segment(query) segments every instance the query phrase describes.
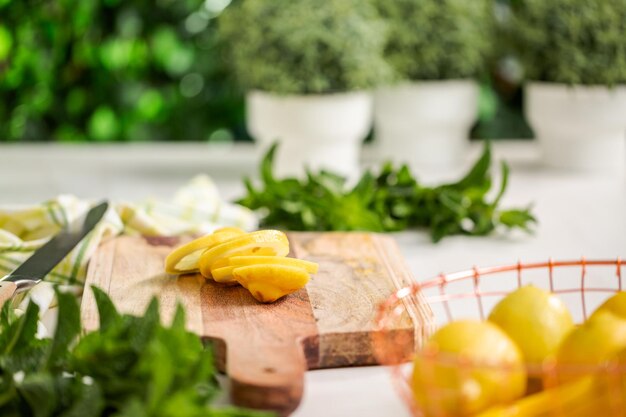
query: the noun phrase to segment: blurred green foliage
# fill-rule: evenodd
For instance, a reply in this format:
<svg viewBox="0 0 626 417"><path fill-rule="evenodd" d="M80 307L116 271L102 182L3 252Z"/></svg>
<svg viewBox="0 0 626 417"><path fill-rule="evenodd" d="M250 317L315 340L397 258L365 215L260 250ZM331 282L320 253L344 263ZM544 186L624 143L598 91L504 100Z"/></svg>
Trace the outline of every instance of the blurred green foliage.
<svg viewBox="0 0 626 417"><path fill-rule="evenodd" d="M511 0L513 15L509 37L523 63L527 79L572 84L601 84L610 85L626 83L626 0L606 0L596 1L574 0Z"/></svg>
<svg viewBox="0 0 626 417"><path fill-rule="evenodd" d="M229 4L229 0L0 0L0 140L120 141L141 140L219 140L245 136L243 125L243 102L235 87L229 81L215 36L215 17Z"/></svg>
<svg viewBox="0 0 626 417"><path fill-rule="evenodd" d="M488 24L481 24L481 33L474 33L485 0L376 0L379 8L391 18L405 17L394 25L383 22L366 0L327 0L322 7L314 0L245 0L246 9L237 7L237 0L201 0L0 0L0 141L114 141L177 140L224 141L249 138L245 130L243 96L230 73L236 75L244 86L282 92L328 92L367 88L389 79L393 72L382 58L385 39L390 37L389 58L393 62L392 48L406 47L407 58L416 65L429 58L421 78L448 78L477 75L481 67ZM522 137L531 134L522 119L518 80L505 80L495 59L487 61L491 73L482 76L480 121L473 131L474 137ZM223 20L221 32L227 45L218 42L218 23ZM499 3L521 5L523 0L495 0ZM430 29L440 31L434 39L424 37ZM226 66L225 58L230 56L234 71ZM411 49L419 45L424 48L419 54Z"/></svg>
<svg viewBox="0 0 626 417"><path fill-rule="evenodd" d="M386 56L400 79L421 80L435 80L469 78L474 77L485 71L485 64L493 42L493 17L491 0L375 0L381 15L389 22L389 39L386 49Z"/></svg>
<svg viewBox="0 0 626 417"><path fill-rule="evenodd" d="M297 0L246 0L226 10L219 20L219 35L228 46L230 61L234 73L242 87L286 94L303 94L341 92L372 88L390 79L391 70L382 55L386 39L386 27L368 0Z"/></svg>

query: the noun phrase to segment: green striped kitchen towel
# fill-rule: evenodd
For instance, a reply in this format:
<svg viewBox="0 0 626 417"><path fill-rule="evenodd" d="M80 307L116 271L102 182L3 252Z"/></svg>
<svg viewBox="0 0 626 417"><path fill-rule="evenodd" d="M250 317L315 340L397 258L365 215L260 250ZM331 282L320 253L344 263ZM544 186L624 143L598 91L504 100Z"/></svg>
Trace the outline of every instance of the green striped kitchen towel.
<svg viewBox="0 0 626 417"><path fill-rule="evenodd" d="M87 263L101 242L105 239L121 234L163 235L168 236L186 234L202 234L209 233L218 227L232 225L248 230L254 229L257 225L257 219L251 211L243 207L225 202L221 199L214 183L206 176L198 176L178 191L171 201L149 201L141 203L113 203L103 219L96 227L49 275L47 281L62 284L81 284L85 280ZM70 195L62 195L54 199L35 206L23 207L0 207L0 276L8 274L30 256L32 252L42 245L62 228L89 209L93 202L82 200Z"/></svg>

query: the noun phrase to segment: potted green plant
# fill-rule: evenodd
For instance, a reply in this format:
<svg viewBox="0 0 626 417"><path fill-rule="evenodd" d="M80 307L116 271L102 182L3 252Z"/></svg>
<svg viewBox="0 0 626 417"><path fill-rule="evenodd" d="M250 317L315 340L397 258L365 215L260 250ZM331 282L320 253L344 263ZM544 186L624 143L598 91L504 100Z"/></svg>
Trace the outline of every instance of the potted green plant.
<svg viewBox="0 0 626 417"><path fill-rule="evenodd" d="M479 88L474 78L483 70L486 56L490 48L491 12L487 0L376 0L378 11L388 22L389 34L385 55L396 74L396 83L378 89L375 94L374 128L379 150L383 156L418 167L423 166L447 167L460 161L468 141L469 131L477 116Z"/></svg>
<svg viewBox="0 0 626 417"><path fill-rule="evenodd" d="M623 172L626 158L626 3L622 0L586 1L582 0L526 0L513 7L512 39L525 69L525 113L541 145L545 163L553 167L589 171Z"/></svg>
<svg viewBox="0 0 626 417"><path fill-rule="evenodd" d="M385 26L370 3L359 0L326 0L322 6L317 0L248 0L235 3L224 11L218 22L220 36L227 48L227 54L235 76L247 93L247 128L263 149L276 140L282 142L276 160L278 175L302 175L306 167L313 169L325 168L350 177L358 173L359 147L371 128L371 89L390 78L391 71L383 56L386 35Z"/></svg>

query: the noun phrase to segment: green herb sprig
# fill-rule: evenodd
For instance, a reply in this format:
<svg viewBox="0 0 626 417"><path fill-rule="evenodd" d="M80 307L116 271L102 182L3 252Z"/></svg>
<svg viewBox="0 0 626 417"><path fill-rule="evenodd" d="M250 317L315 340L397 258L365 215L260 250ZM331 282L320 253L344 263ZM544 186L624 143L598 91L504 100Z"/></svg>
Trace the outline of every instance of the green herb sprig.
<svg viewBox="0 0 626 417"><path fill-rule="evenodd" d="M36 336L39 309L36 304L30 303L25 313L18 318L6 303L0 314L0 414L4 417L30 416L37 417L97 417L104 416L127 417L261 417L269 414L231 408L215 408L210 405L218 392L212 353L203 346L198 336L185 330L184 310L179 305L170 328L160 325L158 303L153 299L142 318L119 314L105 292L93 287L100 316L100 329L79 338L81 329L78 303L73 295L57 293L59 313L58 323L53 339L41 339Z"/></svg>
<svg viewBox="0 0 626 417"><path fill-rule="evenodd" d="M448 235L468 235L481 236L490 234L499 226L519 228L529 232L536 220L529 208L500 210L498 206L508 184L509 169L505 162L501 164L502 178L498 193L492 201L486 197L492 187L490 144L486 143L483 153L468 173L459 181L434 187L426 187L419 184L406 165L396 168L390 163L384 164L378 175L368 170L353 188L347 188L345 179L335 174L324 171L316 173L308 171L305 180L293 178L277 179L273 172L273 163L277 145L272 146L263 159L260 168L261 186L257 189L249 178L244 180L248 194L237 202L254 210L259 210L264 225L281 226L291 230L336 231L351 231L358 230L380 232L398 231L410 228L423 228L429 230L433 241L437 242Z"/></svg>

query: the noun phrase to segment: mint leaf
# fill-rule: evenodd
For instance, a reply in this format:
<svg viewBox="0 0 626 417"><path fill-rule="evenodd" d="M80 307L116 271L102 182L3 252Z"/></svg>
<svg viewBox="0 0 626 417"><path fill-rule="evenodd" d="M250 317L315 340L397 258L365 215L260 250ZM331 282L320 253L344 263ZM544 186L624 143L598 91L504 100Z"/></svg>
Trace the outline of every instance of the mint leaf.
<svg viewBox="0 0 626 417"><path fill-rule="evenodd" d="M501 164L501 170L502 176L500 188L498 193L492 204L493 208L497 207L501 199L505 192L508 185L508 180L510 172L509 166L506 162L502 161Z"/></svg>
<svg viewBox="0 0 626 417"><path fill-rule="evenodd" d="M147 345L153 337L159 326L160 320L158 302L156 298L152 298L143 316L142 320L138 321L134 330L130 335L129 342L133 349L138 352L146 348Z"/></svg>
<svg viewBox="0 0 626 417"><path fill-rule="evenodd" d="M458 189L466 189L472 187L481 186L488 177L491 164L491 145L489 141L485 141L483 152L467 174L458 182L448 185Z"/></svg>
<svg viewBox="0 0 626 417"><path fill-rule="evenodd" d="M261 163L261 176L263 180L266 184L271 184L275 182L273 171L273 164L276 151L277 151L278 145L279 144L275 143L269 148Z"/></svg>
<svg viewBox="0 0 626 417"><path fill-rule="evenodd" d="M74 295L61 292L57 290L56 295L58 303L58 313L59 317L63 317L63 320L58 320L48 359L48 366L52 367L60 364L61 359L65 357L68 353L68 347L76 338L81 330L80 313L80 309L78 304Z"/></svg>
<svg viewBox="0 0 626 417"><path fill-rule="evenodd" d="M15 350L26 348L34 338L36 333L39 313L39 307L34 303L30 302L24 315L10 325L6 330L6 340L2 340L0 343L4 354L8 354Z"/></svg>
<svg viewBox="0 0 626 417"><path fill-rule="evenodd" d="M503 225L509 228L518 228L527 231L531 231L530 226L537 223L537 219L530 212L530 208L528 209L516 209L503 211L499 213L499 222Z"/></svg>
<svg viewBox="0 0 626 417"><path fill-rule="evenodd" d="M106 330L120 322L121 318L116 308L106 293L96 286L91 286L96 303L99 315L100 330Z"/></svg>
<svg viewBox="0 0 626 417"><path fill-rule="evenodd" d="M5 302L0 311L0 329L6 328L14 321L16 317L10 302Z"/></svg>
<svg viewBox="0 0 626 417"><path fill-rule="evenodd" d="M185 328L186 318L185 311L182 305L181 304L177 304L174 316L172 320L172 322L171 327L175 329L183 329Z"/></svg>

